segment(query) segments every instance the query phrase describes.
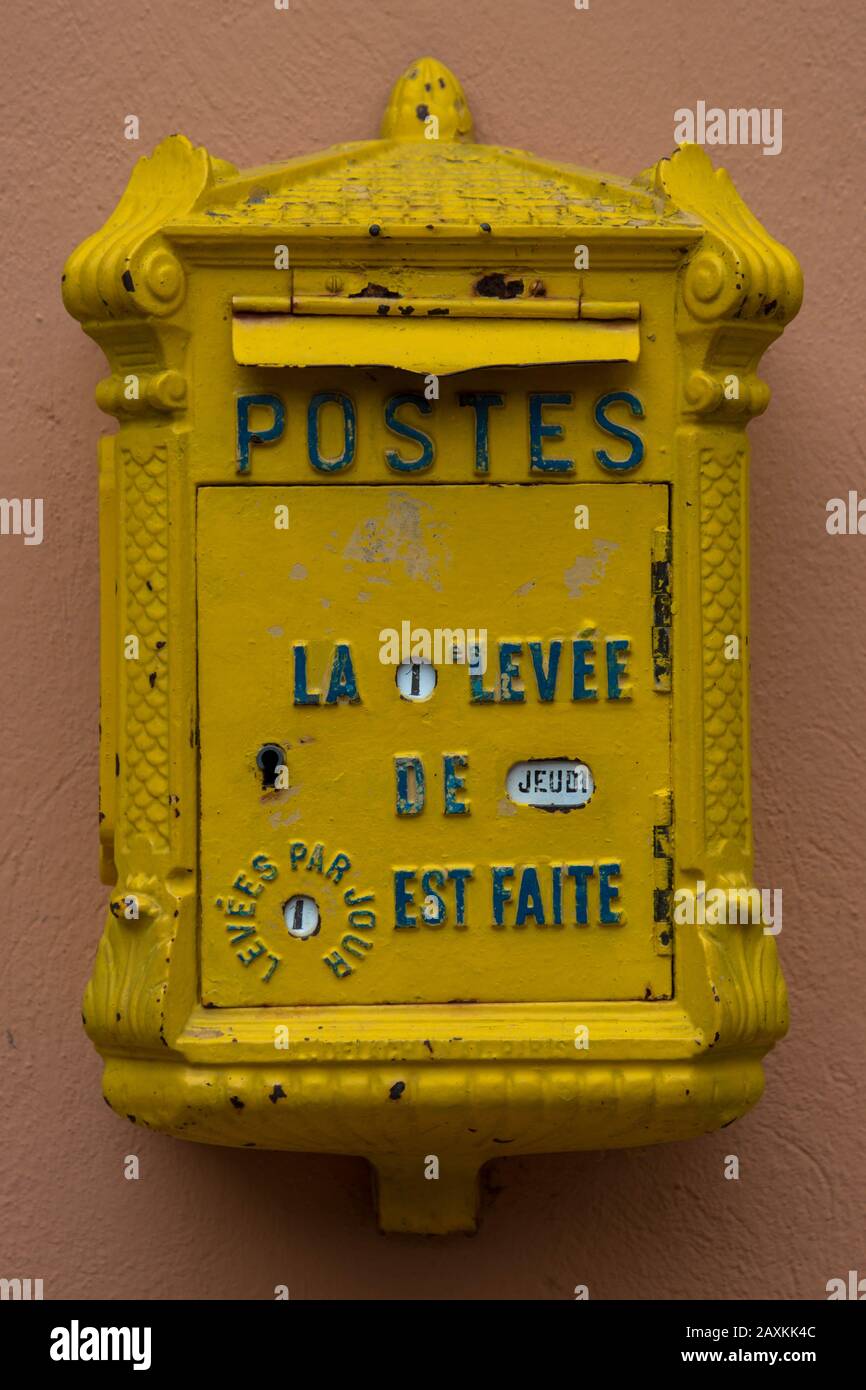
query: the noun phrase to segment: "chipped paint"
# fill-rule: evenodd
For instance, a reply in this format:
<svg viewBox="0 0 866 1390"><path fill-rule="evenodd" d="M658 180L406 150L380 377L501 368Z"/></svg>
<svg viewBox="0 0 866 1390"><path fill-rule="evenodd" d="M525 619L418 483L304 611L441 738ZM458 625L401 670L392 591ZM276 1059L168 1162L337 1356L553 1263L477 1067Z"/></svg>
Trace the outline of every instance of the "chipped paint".
<svg viewBox="0 0 866 1390"><path fill-rule="evenodd" d="M430 585L435 591L442 588L440 565L431 547L438 537L428 518L430 509L427 503L402 489L389 489L386 503L387 511L384 517L369 516L357 525L343 552L349 569L355 564L369 565L400 566L409 577ZM450 552L446 549L438 551L443 565L448 563Z"/></svg>
<svg viewBox="0 0 866 1390"><path fill-rule="evenodd" d="M604 576L610 558L618 548L618 543L600 539L592 541L592 554L588 556L577 556L564 574L564 583L572 599L580 597L584 589L600 584Z"/></svg>

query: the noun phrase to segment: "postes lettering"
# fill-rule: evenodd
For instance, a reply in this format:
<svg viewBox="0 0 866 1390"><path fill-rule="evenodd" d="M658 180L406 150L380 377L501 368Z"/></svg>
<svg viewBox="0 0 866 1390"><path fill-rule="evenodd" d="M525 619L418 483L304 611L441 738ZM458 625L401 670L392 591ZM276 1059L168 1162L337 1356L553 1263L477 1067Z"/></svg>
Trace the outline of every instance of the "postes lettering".
<svg viewBox="0 0 866 1390"><path fill-rule="evenodd" d="M387 435L379 459L393 475L425 475L435 470L437 454L432 428L437 404L418 391L391 395L384 403L382 419ZM343 391L316 392L309 400L304 421L307 461L314 474L339 474L351 469L357 460L359 434L355 402ZM592 416L599 435L590 441L586 456L607 473L632 472L644 460L644 439L631 425L645 416L641 400L629 390L606 391L594 402ZM526 396L526 459L528 475L553 477L576 474L576 460L566 443L567 412L574 406L573 392L528 392ZM289 415L284 400L275 392L238 395L236 403L236 469L241 475L251 472L254 446L273 445L284 436ZM465 411L471 423L466 435L467 472L478 478L496 475L495 413L506 404L502 392L464 392L457 395L457 408ZM340 444L335 453L325 454L322 443L323 423L329 410Z"/></svg>

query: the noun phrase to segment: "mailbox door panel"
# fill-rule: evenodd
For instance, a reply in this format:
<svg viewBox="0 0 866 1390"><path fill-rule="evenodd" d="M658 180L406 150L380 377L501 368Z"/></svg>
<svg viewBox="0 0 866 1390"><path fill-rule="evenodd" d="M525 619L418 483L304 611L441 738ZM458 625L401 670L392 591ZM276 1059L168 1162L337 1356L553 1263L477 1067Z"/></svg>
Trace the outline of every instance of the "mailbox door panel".
<svg viewBox="0 0 866 1390"><path fill-rule="evenodd" d="M197 499L201 833L200 838L202 1000L226 1006L659 999L673 992L670 940L654 920L654 826L670 780L670 695L653 685L653 541L668 524L668 488L660 484L446 485L205 486Z"/></svg>

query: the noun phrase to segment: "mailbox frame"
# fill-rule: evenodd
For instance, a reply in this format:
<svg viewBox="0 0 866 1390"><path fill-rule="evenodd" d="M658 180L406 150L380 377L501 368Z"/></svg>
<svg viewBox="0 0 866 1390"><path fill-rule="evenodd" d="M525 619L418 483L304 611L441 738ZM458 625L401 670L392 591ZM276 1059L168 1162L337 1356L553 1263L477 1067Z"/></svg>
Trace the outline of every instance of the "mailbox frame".
<svg viewBox="0 0 866 1390"><path fill-rule="evenodd" d="M173 136L137 164L117 211L69 260L63 282L66 305L105 351L111 371L97 389L97 402L120 426L100 442L101 652L101 872L113 895L84 1009L86 1029L105 1059L104 1090L111 1107L148 1126L204 1142L367 1155L378 1173L380 1218L387 1229L441 1231L474 1225L476 1172L485 1160L506 1154L648 1143L698 1135L743 1113L762 1093L761 1057L787 1027L787 1004L774 941L759 926L695 928L677 935L675 998L651 1002L352 1006L277 1010L294 1038L289 1054L274 1053L274 1009L202 1007L198 963L198 784L194 530L197 488L241 484L233 454L234 398L273 376L232 356L232 317L284 344L286 327L372 285L396 283L406 302L452 304L464 330L459 350L436 328L442 370L465 371L475 344L532 333L542 298L480 302L473 289L484 274L545 282L551 341L558 342L575 305L574 342L640 342L640 356L619 370L648 374L668 442L636 475L672 489L672 552L659 556L660 574L670 579L672 648L673 797L661 796L654 840L658 890L668 908L675 885L746 888L753 882L748 735L748 419L766 408L770 391L757 375L758 360L798 310L803 285L795 258L769 236L702 150L687 145L631 182L610 180L490 147L467 144L468 173L497 180L502 216L495 226L468 219L458 193L443 193L439 222L388 220L401 161L420 159L412 96L424 78L442 78L443 129L462 141L471 127L459 84L442 66L425 59L400 79L381 139L248 175ZM370 185L369 207L351 223L310 213L284 226L267 210L308 179L350 180L362 162ZM368 312L342 304L351 356L371 354ZM538 220L539 187L557 180L574 194L565 215ZM287 482L275 451L259 446L250 484ZM448 1157L440 1182L424 1182L422 1159L435 1141ZM723 637L740 634L745 659L725 661ZM275 239L290 246L291 273L274 268ZM591 1028L591 1052L575 1051L577 1025ZM136 635L145 658L127 661L123 644ZM575 269L575 245L589 247L590 269ZM426 347L402 357L417 369Z"/></svg>

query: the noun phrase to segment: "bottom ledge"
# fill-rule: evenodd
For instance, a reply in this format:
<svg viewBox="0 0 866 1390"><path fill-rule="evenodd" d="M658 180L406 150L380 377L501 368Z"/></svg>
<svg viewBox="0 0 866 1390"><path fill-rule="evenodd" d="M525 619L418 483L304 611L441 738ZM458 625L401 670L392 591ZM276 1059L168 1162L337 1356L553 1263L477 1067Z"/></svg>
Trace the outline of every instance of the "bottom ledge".
<svg viewBox="0 0 866 1390"><path fill-rule="evenodd" d="M389 1234L430 1234L473 1233L477 1228L479 1188L479 1160L427 1155L423 1163L417 1158L392 1157L371 1159L374 1195L380 1229Z"/></svg>
<svg viewBox="0 0 866 1390"><path fill-rule="evenodd" d="M363 1156L373 1165L381 1230L409 1234L442 1234L475 1230L479 1171L487 1161L513 1155L635 1147L694 1138L731 1123L758 1102L764 1085L760 1052L717 1053L679 1062L658 1061L554 1063L416 1064L197 1066L170 1059L107 1056L103 1083L106 1100L118 1114L148 1128L192 1141L236 1147Z"/></svg>

